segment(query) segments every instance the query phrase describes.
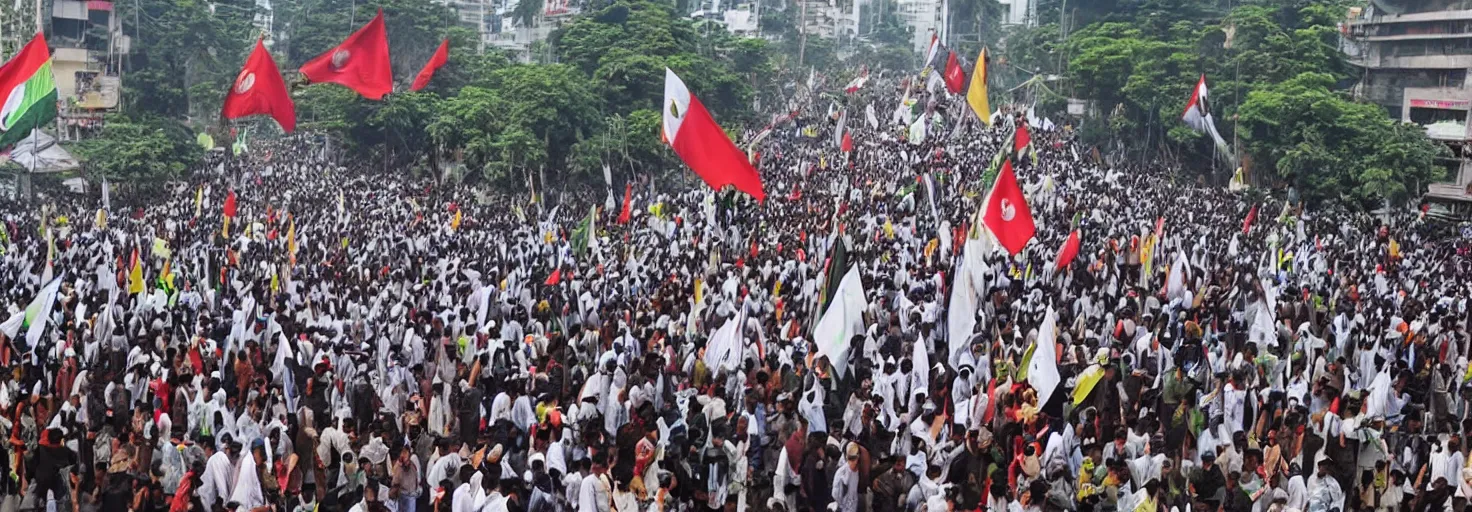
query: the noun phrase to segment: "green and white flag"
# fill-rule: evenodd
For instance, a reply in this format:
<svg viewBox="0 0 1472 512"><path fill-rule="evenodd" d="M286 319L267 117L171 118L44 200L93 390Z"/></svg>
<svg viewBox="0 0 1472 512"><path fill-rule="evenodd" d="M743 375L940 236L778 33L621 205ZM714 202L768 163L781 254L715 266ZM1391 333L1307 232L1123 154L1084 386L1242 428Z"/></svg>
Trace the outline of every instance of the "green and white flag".
<svg viewBox="0 0 1472 512"><path fill-rule="evenodd" d="M572 233L570 243L571 241L575 256L580 257L590 248L596 249L596 225L597 207L593 206L590 210L589 215L579 223Z"/></svg>
<svg viewBox="0 0 1472 512"><path fill-rule="evenodd" d="M37 34L15 57L0 66L0 148L9 147L29 136L33 129L41 127L56 117L58 95L52 71L52 60L43 34Z"/></svg>
<svg viewBox="0 0 1472 512"><path fill-rule="evenodd" d="M0 331L13 341L23 328L26 332L26 339L28 346L35 346L44 331L46 319L50 317L54 305L63 279L59 276L46 284L23 312L17 313L0 325Z"/></svg>

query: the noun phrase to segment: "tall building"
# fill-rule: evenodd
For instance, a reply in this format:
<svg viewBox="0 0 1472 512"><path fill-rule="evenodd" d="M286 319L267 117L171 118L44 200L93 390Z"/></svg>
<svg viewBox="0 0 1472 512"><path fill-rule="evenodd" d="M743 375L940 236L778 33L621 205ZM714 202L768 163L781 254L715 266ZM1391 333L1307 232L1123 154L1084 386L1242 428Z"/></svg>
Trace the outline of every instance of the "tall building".
<svg viewBox="0 0 1472 512"><path fill-rule="evenodd" d="M130 50L131 39L123 33L112 2L107 0L53 0L49 43L53 49L53 72L58 92L57 139L72 140L84 137L91 129L100 127L105 114L116 111L121 102L122 82L120 63Z"/></svg>
<svg viewBox="0 0 1472 512"><path fill-rule="evenodd" d="M1453 213L1472 216L1472 133L1469 129L1469 114L1472 110L1472 89L1466 81L1468 68L1472 68L1472 0L1374 0L1368 6L1352 8L1342 28L1342 47L1352 65L1360 69L1361 79L1355 88L1356 97L1381 105L1395 118L1426 127L1428 136L1447 145L1454 156L1439 161L1447 170L1444 181L1429 185L1426 199L1441 204Z"/></svg>
<svg viewBox="0 0 1472 512"><path fill-rule="evenodd" d="M805 0L798 7L797 17L801 22L807 37L830 38L850 38L856 35L858 26L857 7L860 2L853 0L844 2L848 5L841 5L837 2L830 0Z"/></svg>
<svg viewBox="0 0 1472 512"><path fill-rule="evenodd" d="M481 51L498 50L508 51L522 61L532 60L531 51L535 43L546 40L554 29L579 11L567 0L435 0L455 11L462 25L478 32ZM536 2L542 5L536 20L528 26L512 16L522 1Z"/></svg>
<svg viewBox="0 0 1472 512"><path fill-rule="evenodd" d="M1001 16L1002 16L1001 24L1006 25L1018 25L1033 26L1037 24L1036 15L1036 0L998 0L1002 8Z"/></svg>
<svg viewBox="0 0 1472 512"><path fill-rule="evenodd" d="M912 47L916 53L923 55L928 48L932 34L940 28L942 21L942 14L943 0L898 0L896 14L905 25L911 28L912 40Z"/></svg>
<svg viewBox="0 0 1472 512"><path fill-rule="evenodd" d="M267 39L267 46L271 44L271 39L274 33L274 12L271 0L256 0L257 11L253 20L253 24L261 33L266 35Z"/></svg>

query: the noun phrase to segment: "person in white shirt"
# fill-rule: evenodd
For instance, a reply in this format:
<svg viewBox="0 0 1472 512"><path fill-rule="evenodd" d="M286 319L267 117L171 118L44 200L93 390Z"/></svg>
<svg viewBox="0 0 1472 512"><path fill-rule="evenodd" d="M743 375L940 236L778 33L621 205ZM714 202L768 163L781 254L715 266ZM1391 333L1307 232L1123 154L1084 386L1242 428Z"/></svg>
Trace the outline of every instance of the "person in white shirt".
<svg viewBox="0 0 1472 512"><path fill-rule="evenodd" d="M202 503L207 509L211 509L215 503L224 503L230 499L233 482L234 465L226 451L217 450L213 439L203 438L200 444L207 456L206 466L198 492Z"/></svg>
<svg viewBox="0 0 1472 512"><path fill-rule="evenodd" d="M577 505L577 512L610 512L611 498L611 489L610 482L607 476L606 456L602 451L595 454L591 472L581 481Z"/></svg>

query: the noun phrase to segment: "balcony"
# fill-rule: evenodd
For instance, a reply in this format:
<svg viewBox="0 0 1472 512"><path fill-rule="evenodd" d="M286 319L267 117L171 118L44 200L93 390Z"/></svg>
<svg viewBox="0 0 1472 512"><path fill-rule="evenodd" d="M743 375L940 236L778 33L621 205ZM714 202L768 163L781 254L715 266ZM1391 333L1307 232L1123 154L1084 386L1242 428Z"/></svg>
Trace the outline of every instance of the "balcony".
<svg viewBox="0 0 1472 512"><path fill-rule="evenodd" d="M1396 15L1381 15L1373 18L1350 21L1350 26L1369 26L1402 23L1446 21L1467 20L1472 20L1472 10L1456 10L1454 11L1442 11Z"/></svg>

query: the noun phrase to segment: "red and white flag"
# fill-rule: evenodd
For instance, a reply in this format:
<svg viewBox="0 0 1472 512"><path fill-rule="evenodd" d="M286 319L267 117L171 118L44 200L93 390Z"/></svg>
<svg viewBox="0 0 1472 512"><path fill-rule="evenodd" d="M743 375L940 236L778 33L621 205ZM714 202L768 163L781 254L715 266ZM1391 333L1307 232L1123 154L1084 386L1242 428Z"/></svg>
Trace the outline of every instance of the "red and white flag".
<svg viewBox="0 0 1472 512"><path fill-rule="evenodd" d="M730 139L686 85L675 73L667 68L663 109L663 135L678 156L712 188L717 189L730 185L762 202L765 197L760 176L747 157Z"/></svg>
<svg viewBox="0 0 1472 512"><path fill-rule="evenodd" d="M285 132L290 133L295 129L295 112L294 105L287 91L281 74L274 60L264 46L263 41L259 40L224 100L222 110L222 118L235 119L252 115L262 114L271 116Z"/></svg>
<svg viewBox="0 0 1472 512"><path fill-rule="evenodd" d="M438 70L446 64L448 57L448 49L449 39L445 38L436 51L430 59L417 75L410 88L411 91L418 91L426 87L436 72Z"/></svg>
<svg viewBox="0 0 1472 512"><path fill-rule="evenodd" d="M926 57L922 69L925 67L932 67L935 59L940 50L941 46L937 34L932 31L932 37L928 47Z"/></svg>
<svg viewBox="0 0 1472 512"><path fill-rule="evenodd" d="M1182 120L1195 131L1208 134L1212 139L1214 144L1220 153L1227 158L1228 163L1233 163L1235 159L1230 148L1217 130L1211 113L1208 88L1203 73L1193 91L1192 95L1183 113Z"/></svg>
<svg viewBox="0 0 1472 512"><path fill-rule="evenodd" d="M854 94L865 86L869 78L869 71L867 65L864 65L857 76L850 82L844 88L846 94Z"/></svg>
<svg viewBox="0 0 1472 512"><path fill-rule="evenodd" d="M1026 122L1019 122L1014 135L1014 154L1021 155L1031 143L1031 139L1030 132L1027 126Z"/></svg>
<svg viewBox="0 0 1472 512"><path fill-rule="evenodd" d="M1079 230L1074 229L1059 250L1055 258L1054 267L1054 272L1060 272L1070 264L1075 259L1079 252L1081 243Z"/></svg>
<svg viewBox="0 0 1472 512"><path fill-rule="evenodd" d="M368 99L379 100L392 91L393 83L388 44L382 8L374 19L344 40L341 44L309 61L300 68L300 72L312 83L335 83L353 90Z"/></svg>
<svg viewBox="0 0 1472 512"><path fill-rule="evenodd" d="M1208 132L1212 119L1209 104L1209 92L1203 74L1194 88L1190 99L1183 113L1182 120L1196 131L1201 132Z"/></svg>
<svg viewBox="0 0 1472 512"><path fill-rule="evenodd" d="M983 223L1003 247L1012 255L1019 253L1035 235L1035 225L1026 200L1016 178L1011 162L1006 160L984 202Z"/></svg>
<svg viewBox="0 0 1472 512"><path fill-rule="evenodd" d="M960 63L956 53L951 51L948 56L943 78L947 89L951 94L960 94L965 90L966 82L966 74Z"/></svg>

